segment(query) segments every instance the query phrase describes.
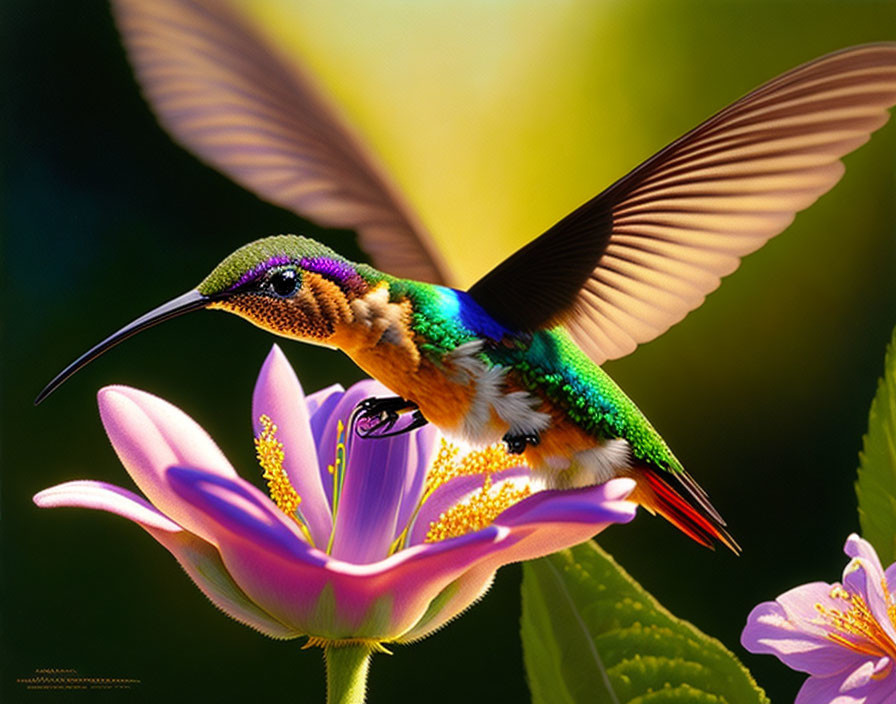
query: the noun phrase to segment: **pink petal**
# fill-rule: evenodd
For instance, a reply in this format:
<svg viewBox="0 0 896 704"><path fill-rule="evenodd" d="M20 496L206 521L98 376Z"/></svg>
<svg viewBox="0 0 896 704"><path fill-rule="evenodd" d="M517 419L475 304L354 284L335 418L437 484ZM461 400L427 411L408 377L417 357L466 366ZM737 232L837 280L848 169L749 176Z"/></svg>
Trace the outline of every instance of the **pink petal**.
<svg viewBox="0 0 896 704"><path fill-rule="evenodd" d="M752 609L741 637L741 643L749 652L775 655L790 668L814 675L825 677L856 668L867 658L839 645L827 638L830 628L815 606L819 604L827 609L843 610L845 602L830 595L836 585L816 582L797 587L779 596L775 602L765 602Z"/></svg>
<svg viewBox="0 0 896 704"><path fill-rule="evenodd" d="M864 704L864 698L856 698L852 696L841 694L840 689L844 677L809 677L799 691L793 704Z"/></svg>
<svg viewBox="0 0 896 704"><path fill-rule="evenodd" d="M336 515L336 526L331 554L335 558L351 563L364 564L376 562L386 558L395 536L403 490L407 482L410 439L407 434L395 437L366 439L355 435L348 443L346 470Z"/></svg>
<svg viewBox="0 0 896 704"><path fill-rule="evenodd" d="M613 522L628 522L634 517L637 505L623 500L634 489L634 481L627 479L616 479L601 485L566 491L544 491L531 496L502 513L492 525L509 531L509 539L499 548L484 556L450 587L453 592L437 612L427 613L427 619L416 624L399 639L403 642L422 638L455 617L483 594L490 584L497 569L505 564L540 557L588 540ZM520 469L505 470L510 474Z"/></svg>
<svg viewBox="0 0 896 704"><path fill-rule="evenodd" d="M252 602L227 573L220 556L214 546L178 526L141 497L117 486L95 481L74 481L52 487L37 494L34 498L35 503L42 508L68 506L100 509L121 516L141 525L149 534L170 551L200 590L220 609L236 620L274 638L294 638L301 634L285 626Z"/></svg>
<svg viewBox="0 0 896 704"><path fill-rule="evenodd" d="M589 540L613 523L627 523L635 517L638 505L615 497L627 496L634 488L633 480L621 478L612 480L602 485L570 490L538 492L508 509L498 516L493 525L510 530L510 535L517 539L507 550L491 555L488 562L493 570L505 564L538 558Z"/></svg>
<svg viewBox="0 0 896 704"><path fill-rule="evenodd" d="M269 552L284 560L306 560L316 567L324 563L318 555L324 555L307 544L296 524L277 508L263 492L239 477L229 478L209 473L199 469L172 466L167 473L170 484L175 492L195 509L197 497L202 499L205 522L216 539L227 532L231 536L244 540L251 536L254 552Z"/></svg>
<svg viewBox="0 0 896 704"><path fill-rule="evenodd" d="M377 563L358 565L334 559L284 531L279 517L270 514L269 501L262 501L247 483L199 473L174 467L170 472L172 485L213 528L215 538L228 571L249 597L279 620L300 631L328 638L364 637L390 639L411 628L425 613L431 600L449 584L490 554L506 546L510 538L508 531L495 527L453 540L404 550Z"/></svg>
<svg viewBox="0 0 896 704"><path fill-rule="evenodd" d="M831 630L827 619L823 618L818 609L819 605L829 610L845 611L849 605L848 601L838 595L843 594L842 585L820 582L813 582L790 589L777 597L776 602L780 605L787 620L803 631L826 639Z"/></svg>
<svg viewBox="0 0 896 704"><path fill-rule="evenodd" d="M886 657L879 661L869 660L852 670L829 677L811 677L804 683L797 696L794 704L896 704L896 677L891 673L881 678L874 678L891 666Z"/></svg>
<svg viewBox="0 0 896 704"><path fill-rule="evenodd" d="M301 386L291 366L278 346L274 345L267 357L259 374L253 394L252 411L254 433L257 438L262 428L259 418L263 415L268 415L278 428L277 438L284 446L284 468L292 485L302 500L300 510L306 521L314 543L319 546L326 545L332 530L332 519L328 500L322 486L318 469L318 457L310 427L310 418Z"/></svg>
<svg viewBox="0 0 896 704"><path fill-rule="evenodd" d="M482 584L483 578L502 564L544 554L589 538L614 519L630 520L635 509L626 502L611 499L602 507L593 505L631 489L632 483L623 479L624 484L551 494L573 494L573 500L547 495L520 512L505 526L497 525L450 540L411 547L374 564L359 565L333 559L285 532L269 501L244 483L176 468L170 471L172 487L203 516L213 531L227 570L250 598L279 620L305 632L329 638L362 637L392 639L410 631L427 612L431 600L461 576L478 571L470 583ZM523 519L528 513L550 519L550 523L530 524ZM562 505L574 505L571 524L562 509ZM451 608L456 614L469 604L455 603ZM439 617L444 620L454 615L444 611Z"/></svg>
<svg viewBox="0 0 896 704"><path fill-rule="evenodd" d="M67 482L44 490L33 496L34 503L41 508L76 507L104 510L158 531L177 532L183 530L180 526L169 519L143 498L125 489L104 482L85 480Z"/></svg>
<svg viewBox="0 0 896 704"><path fill-rule="evenodd" d="M436 607L438 598L434 600L424 616L410 629L397 638L397 642L408 643L424 638L444 626L469 608L483 597L493 583L496 572L489 564L472 568L445 588L445 593L450 595Z"/></svg>
<svg viewBox="0 0 896 704"><path fill-rule="evenodd" d="M429 497L421 508L409 533L408 546L423 543L432 523L437 521L442 513L446 511L483 487L484 475L468 475L454 478L439 486ZM525 467L516 467L492 474L493 485L511 478L525 477L530 475L530 470Z"/></svg>
<svg viewBox="0 0 896 704"><path fill-rule="evenodd" d="M208 540L208 534L201 522L170 488L165 472L169 466L180 464L203 467L206 471L224 477L236 477L236 473L212 440L199 425L176 407L153 395L125 386L112 386L101 389L98 394L99 409L104 426L117 455L137 485L153 505L171 519L191 532Z"/></svg>
<svg viewBox="0 0 896 704"><path fill-rule="evenodd" d="M624 499L634 490L635 482L627 478L617 478L600 485L570 490L551 490L538 492L511 507L502 513L494 523L498 525L517 527L534 526L550 541L549 527L581 533L584 537L577 542L585 541L611 523L627 523L636 516L637 505ZM558 547L546 551L541 555L563 549ZM597 529L588 534L592 526Z"/></svg>
<svg viewBox="0 0 896 704"><path fill-rule="evenodd" d="M148 531L173 554L181 566L196 585L216 607L237 621L275 639L292 639L305 634L283 623L252 601L233 579L227 570L218 551L213 545L186 531L172 534L156 535L153 530Z"/></svg>
<svg viewBox="0 0 896 704"><path fill-rule="evenodd" d="M870 660L864 663L847 676L841 686L841 691L845 693L859 691L867 688L870 683L874 687L873 678L886 670L890 663L889 658L883 656L882 658Z"/></svg>

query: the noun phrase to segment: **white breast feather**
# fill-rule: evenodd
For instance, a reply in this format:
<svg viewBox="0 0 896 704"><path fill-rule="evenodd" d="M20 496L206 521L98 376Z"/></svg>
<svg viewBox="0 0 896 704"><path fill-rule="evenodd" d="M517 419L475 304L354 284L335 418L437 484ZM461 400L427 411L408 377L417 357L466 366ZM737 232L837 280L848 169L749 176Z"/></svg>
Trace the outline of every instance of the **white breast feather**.
<svg viewBox="0 0 896 704"><path fill-rule="evenodd" d="M474 386L474 394L470 408L458 427L450 430L469 442L476 444L487 444L498 441L506 431L512 434L535 434L545 429L551 420L549 415L535 410L539 400L525 391L506 392L504 380L508 368L498 365L490 365L479 357L483 342L476 340L462 344L449 353L445 361L447 366L453 367L452 382ZM504 430L494 428L492 424L492 412L507 424L508 428Z"/></svg>
<svg viewBox="0 0 896 704"><path fill-rule="evenodd" d="M600 484L620 475L620 471L631 466L631 447L626 440L618 438L606 441L589 449L580 451L569 456L560 456L549 458L546 462L547 473L546 482L550 488L573 488Z"/></svg>

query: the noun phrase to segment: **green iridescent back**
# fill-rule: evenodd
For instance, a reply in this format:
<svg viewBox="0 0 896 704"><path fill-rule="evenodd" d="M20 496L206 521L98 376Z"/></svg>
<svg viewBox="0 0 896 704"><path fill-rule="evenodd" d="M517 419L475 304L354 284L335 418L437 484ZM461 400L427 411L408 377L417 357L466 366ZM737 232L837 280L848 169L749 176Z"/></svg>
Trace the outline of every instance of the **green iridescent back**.
<svg viewBox="0 0 896 704"><path fill-rule="evenodd" d="M607 374L579 349L562 327L536 332L530 345L515 349L488 351L488 356L495 363L511 366L515 375L523 386L534 393L543 394L565 409L571 420L589 433L603 439L622 438L629 443L635 457L661 469L676 472L684 469L662 438L639 409Z"/></svg>

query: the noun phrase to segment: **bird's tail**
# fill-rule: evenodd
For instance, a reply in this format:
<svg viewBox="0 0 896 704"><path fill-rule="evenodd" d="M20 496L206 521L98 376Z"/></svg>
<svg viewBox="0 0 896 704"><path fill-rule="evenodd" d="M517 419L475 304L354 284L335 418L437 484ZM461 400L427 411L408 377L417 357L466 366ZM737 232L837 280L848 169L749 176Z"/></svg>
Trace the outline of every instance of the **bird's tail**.
<svg viewBox="0 0 896 704"><path fill-rule="evenodd" d="M659 514L695 541L712 549L716 540L737 554L742 550L725 528L726 523L709 501L707 494L685 471L675 472L659 471L643 464L636 467L632 475L638 484L630 498L652 513Z"/></svg>

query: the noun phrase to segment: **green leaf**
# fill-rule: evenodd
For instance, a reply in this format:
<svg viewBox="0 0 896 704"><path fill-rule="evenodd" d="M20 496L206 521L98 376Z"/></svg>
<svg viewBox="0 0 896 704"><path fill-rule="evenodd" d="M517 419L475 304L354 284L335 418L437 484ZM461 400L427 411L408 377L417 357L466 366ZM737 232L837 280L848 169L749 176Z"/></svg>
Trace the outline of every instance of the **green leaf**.
<svg viewBox="0 0 896 704"><path fill-rule="evenodd" d="M741 663L722 644L669 613L596 544L589 543L525 564L522 591L522 634L524 658L534 704L735 704L768 703L768 699Z"/></svg>
<svg viewBox="0 0 896 704"><path fill-rule="evenodd" d="M856 486L859 518L863 537L873 545L884 565L896 562L896 329L886 354L884 376L879 383L877 392L870 409L868 432L864 437Z"/></svg>

